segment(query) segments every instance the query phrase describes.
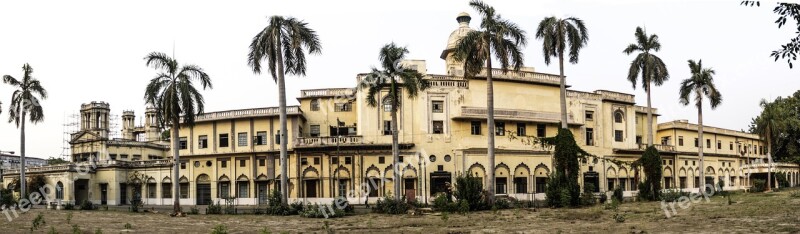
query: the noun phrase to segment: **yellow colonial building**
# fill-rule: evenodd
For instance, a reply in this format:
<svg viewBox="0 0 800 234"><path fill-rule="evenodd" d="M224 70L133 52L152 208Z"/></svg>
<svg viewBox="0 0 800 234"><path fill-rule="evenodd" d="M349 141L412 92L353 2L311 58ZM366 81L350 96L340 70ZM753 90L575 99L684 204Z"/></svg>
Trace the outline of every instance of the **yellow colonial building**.
<svg viewBox="0 0 800 234"><path fill-rule="evenodd" d="M499 70L484 71L473 78L465 78L462 66L452 58L451 52L456 42L469 31L469 15L462 14L457 17L458 27L449 37L441 56L446 62L446 74L428 74L425 60L402 60L403 67L422 72L430 86L415 98L404 97L398 109L398 123L401 165L392 165L391 153L390 106L383 102L376 107L367 106L365 91L359 88L339 88L303 90L296 96L299 106L288 106L288 133L279 132L278 108L274 107L208 112L198 116L194 126L182 125L177 139L180 150L180 178L172 178L171 144L161 140L161 132L156 123L156 110L148 106L143 126L134 126L134 112L123 111L122 139L108 139L108 116L111 110L108 103L94 102L81 106L81 131L72 136L72 163L27 169L30 175L45 174L52 185L62 188L57 197L67 202L91 201L98 204L119 205L130 201L133 189L127 186L130 173L137 172L146 175L142 190L145 205L172 205L172 183L180 183L179 198L184 205L205 205L227 197L242 205L265 204L270 191L280 188L279 133L288 135L289 161L288 169L289 193L292 201L330 203L334 197L345 196L352 203L364 204L398 192L426 203L453 182L456 176L467 173L486 179L487 171L494 167L496 194L524 199L543 199L546 182L552 169L552 148L526 143L523 139L554 136L559 126L559 76L540 72L531 67L505 73ZM664 160L663 184L667 188L698 189L700 170L704 170L709 181L724 181L727 189L744 189L750 187L750 176L766 172L764 145L757 135L707 126L705 139L697 140L697 126L682 120L658 124L658 112L653 108L656 146ZM641 156L647 136L647 108L635 104L634 95L606 90L585 91L567 90L568 125L582 149L601 158L632 162ZM598 193L620 186L630 196L635 187L634 172L629 166L612 164L606 160L587 160L582 162L580 182L583 186L591 183ZM486 128L486 87L485 74L490 71L494 76L496 130ZM486 138L490 133L496 136L496 165L487 165ZM797 165L775 164L772 171L786 172L792 186L798 182ZM699 168L697 151L701 144L705 149L705 168ZM351 87L361 83L366 74L356 74ZM392 178L395 167L402 171L402 178ZM402 191L393 191L393 183L401 183ZM19 175L12 171L5 178Z"/></svg>

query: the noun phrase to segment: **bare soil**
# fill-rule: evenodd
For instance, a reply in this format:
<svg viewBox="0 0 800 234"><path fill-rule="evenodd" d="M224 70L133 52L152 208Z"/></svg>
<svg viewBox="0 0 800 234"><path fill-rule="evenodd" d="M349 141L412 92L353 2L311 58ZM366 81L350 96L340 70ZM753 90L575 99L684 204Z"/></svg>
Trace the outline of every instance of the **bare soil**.
<svg viewBox="0 0 800 234"><path fill-rule="evenodd" d="M74 224L85 233L94 233L99 229L104 233L210 233L216 225L225 225L229 233L281 233L326 233L330 231L338 233L557 233L752 233L800 233L800 190L785 190L772 193L737 193L732 196L732 204L728 206L728 198L715 196L708 202L702 200L683 209L676 205L677 214L667 218L660 202L634 202L621 204L616 211L600 205L592 207L575 209L518 209L478 212L467 214L433 214L417 216L401 215L361 214L332 219L313 219L296 216L283 217L259 215L191 215L187 217L173 218L164 213L133 213L121 211L72 211L35 209L21 215L12 221L0 220L0 233L29 233L34 219L40 212L47 223L33 233L47 233L52 229L59 233L72 233ZM624 215L625 222L618 222L613 218L614 214ZM71 212L72 217L69 223L66 219ZM125 229L126 223L131 225L132 229ZM0 218L6 219L1 213Z"/></svg>

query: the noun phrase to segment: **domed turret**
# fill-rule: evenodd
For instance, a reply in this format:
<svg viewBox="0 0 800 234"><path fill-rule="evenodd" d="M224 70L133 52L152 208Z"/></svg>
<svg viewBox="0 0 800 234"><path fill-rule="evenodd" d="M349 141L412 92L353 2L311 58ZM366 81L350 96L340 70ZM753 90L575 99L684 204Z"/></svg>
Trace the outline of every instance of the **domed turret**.
<svg viewBox="0 0 800 234"><path fill-rule="evenodd" d="M467 35L470 31L474 31L469 26L471 19L470 15L465 12L459 13L456 19L459 24L459 27L451 33L448 39L447 47L442 53L440 57L442 59L446 59L449 52L453 50L460 39Z"/></svg>

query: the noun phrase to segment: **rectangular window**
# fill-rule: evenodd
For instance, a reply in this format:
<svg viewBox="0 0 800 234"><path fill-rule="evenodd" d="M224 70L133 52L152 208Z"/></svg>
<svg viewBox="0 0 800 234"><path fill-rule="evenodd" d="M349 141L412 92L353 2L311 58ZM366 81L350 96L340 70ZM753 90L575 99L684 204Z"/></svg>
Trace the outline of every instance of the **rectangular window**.
<svg viewBox="0 0 800 234"><path fill-rule="evenodd" d="M525 177L515 177L514 179L515 189L515 193L521 194L522 193L527 193L527 178Z"/></svg>
<svg viewBox="0 0 800 234"><path fill-rule="evenodd" d="M313 99L310 103L311 112L312 111L319 111L319 100L317 99Z"/></svg>
<svg viewBox="0 0 800 234"><path fill-rule="evenodd" d="M186 164L187 163L184 162L180 163L180 169L186 169Z"/></svg>
<svg viewBox="0 0 800 234"><path fill-rule="evenodd" d="M228 198L230 194L230 182L222 182L220 183L219 184L219 197L222 198Z"/></svg>
<svg viewBox="0 0 800 234"><path fill-rule="evenodd" d="M694 138L694 146L699 148L699 143L698 138Z"/></svg>
<svg viewBox="0 0 800 234"><path fill-rule="evenodd" d="M585 117L586 121L593 121L594 112L592 111L586 111L585 113Z"/></svg>
<svg viewBox="0 0 800 234"><path fill-rule="evenodd" d="M266 145L267 138L267 134L266 131L261 131L257 132L255 137L254 138L254 144L257 145Z"/></svg>
<svg viewBox="0 0 800 234"><path fill-rule="evenodd" d="M546 137L546 125L544 124L537 124L537 137L543 138L541 137Z"/></svg>
<svg viewBox="0 0 800 234"><path fill-rule="evenodd" d="M636 143L638 144L642 144L642 136L638 136L637 134L636 139Z"/></svg>
<svg viewBox="0 0 800 234"><path fill-rule="evenodd" d="M503 122L496 122L495 125L495 135L498 136L504 136L505 134L505 123Z"/></svg>
<svg viewBox="0 0 800 234"><path fill-rule="evenodd" d="M350 165L352 162L352 158L350 157L345 157L345 163L346 165Z"/></svg>
<svg viewBox="0 0 800 234"><path fill-rule="evenodd" d="M162 198L172 198L172 187L170 183L162 183Z"/></svg>
<svg viewBox="0 0 800 234"><path fill-rule="evenodd" d="M589 146L593 146L594 144L593 138L594 134L593 132L593 128L586 128L586 145Z"/></svg>
<svg viewBox="0 0 800 234"><path fill-rule="evenodd" d="M248 140L247 133L238 133L238 137L237 142L238 140L238 146L246 146L248 145L247 138Z"/></svg>
<svg viewBox="0 0 800 234"><path fill-rule="evenodd" d="M185 149L189 148L187 146L188 142L187 137L180 137L179 140L179 149Z"/></svg>
<svg viewBox="0 0 800 234"><path fill-rule="evenodd" d="M275 144L280 144L281 138L282 138L281 135L280 130L278 130L276 135L275 136Z"/></svg>
<svg viewBox="0 0 800 234"><path fill-rule="evenodd" d="M185 199L189 198L189 183L182 183L179 185L179 189L180 197L181 199Z"/></svg>
<svg viewBox="0 0 800 234"><path fill-rule="evenodd" d="M435 113L443 113L444 106L443 101L432 101L432 112Z"/></svg>
<svg viewBox="0 0 800 234"><path fill-rule="evenodd" d="M352 103L335 103L335 112L348 112L352 111Z"/></svg>
<svg viewBox="0 0 800 234"><path fill-rule="evenodd" d="M314 157L313 159L314 165L319 165L320 163L320 158L318 157Z"/></svg>
<svg viewBox="0 0 800 234"><path fill-rule="evenodd" d="M722 145L721 141L719 139L717 142L717 148L720 149L721 149Z"/></svg>
<svg viewBox="0 0 800 234"><path fill-rule="evenodd" d="M711 147L711 143L710 139L706 139L706 148L710 148Z"/></svg>
<svg viewBox="0 0 800 234"><path fill-rule="evenodd" d="M219 134L219 147L228 147L229 145L229 135L227 134Z"/></svg>
<svg viewBox="0 0 800 234"><path fill-rule="evenodd" d="M384 121L383 130L383 135L392 135L391 122L392 121Z"/></svg>
<svg viewBox="0 0 800 234"><path fill-rule="evenodd" d="M384 164L385 162L385 158L384 156L380 156L378 159L379 163L378 161L379 164Z"/></svg>
<svg viewBox="0 0 800 234"><path fill-rule="evenodd" d="M433 134L442 134L443 132L443 121L434 121L432 122Z"/></svg>
<svg viewBox="0 0 800 234"><path fill-rule="evenodd" d="M623 140L623 131L621 130L615 130L615 141L618 142L622 142Z"/></svg>
<svg viewBox="0 0 800 234"><path fill-rule="evenodd" d="M404 162L404 157L403 156L399 156L398 159L399 162Z"/></svg>
<svg viewBox="0 0 800 234"><path fill-rule="evenodd" d="M112 160L116 160L117 156L116 154L109 154L110 159Z"/></svg>
<svg viewBox="0 0 800 234"><path fill-rule="evenodd" d="M320 135L320 125L310 125L310 136L313 137L319 137Z"/></svg>
<svg viewBox="0 0 800 234"><path fill-rule="evenodd" d="M729 150L733 150L733 142L730 142L729 145Z"/></svg>
<svg viewBox="0 0 800 234"><path fill-rule="evenodd" d="M227 166L227 161L220 161L220 164L222 168L226 168Z"/></svg>
<svg viewBox="0 0 800 234"><path fill-rule="evenodd" d="M246 167L246 160L239 160L239 166L242 167Z"/></svg>
<svg viewBox="0 0 800 234"><path fill-rule="evenodd" d="M260 159L258 160L259 162L259 166L263 167L264 165L265 167L265 159Z"/></svg>
<svg viewBox="0 0 800 234"><path fill-rule="evenodd" d="M200 135L198 138L198 148L200 149L204 149L208 147L208 140L207 135Z"/></svg>
<svg viewBox="0 0 800 234"><path fill-rule="evenodd" d="M481 122L479 121L471 121L471 134L474 135L481 135Z"/></svg>
<svg viewBox="0 0 800 234"><path fill-rule="evenodd" d="M678 138L678 144L679 146L683 146L684 145L683 138L684 137L680 136Z"/></svg>
<svg viewBox="0 0 800 234"><path fill-rule="evenodd" d="M148 194L148 198L156 198L157 190L156 192L156 187L157 187L155 183L148 183L147 186Z"/></svg>
<svg viewBox="0 0 800 234"><path fill-rule="evenodd" d="M339 162L339 158L334 156L335 157L331 157L331 164L338 164Z"/></svg>
<svg viewBox="0 0 800 234"><path fill-rule="evenodd" d="M237 182L238 189L237 193L237 197L240 198L248 198L249 196L249 183L245 181L241 182Z"/></svg>
<svg viewBox="0 0 800 234"><path fill-rule="evenodd" d="M303 157L302 159L301 157L301 165L308 165L308 161L307 158Z"/></svg>
<svg viewBox="0 0 800 234"><path fill-rule="evenodd" d="M517 135L520 136L526 136L526 124L524 123L517 123Z"/></svg>

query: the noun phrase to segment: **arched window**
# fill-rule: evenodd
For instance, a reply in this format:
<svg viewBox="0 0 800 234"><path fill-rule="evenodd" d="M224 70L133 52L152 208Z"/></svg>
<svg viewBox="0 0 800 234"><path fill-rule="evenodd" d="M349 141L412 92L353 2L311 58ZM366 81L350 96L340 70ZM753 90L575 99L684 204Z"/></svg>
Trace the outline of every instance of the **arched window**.
<svg viewBox="0 0 800 234"><path fill-rule="evenodd" d="M63 188L64 188L63 183L59 181L56 185L56 199L64 199L64 195Z"/></svg>
<svg viewBox="0 0 800 234"><path fill-rule="evenodd" d="M622 112L622 111L617 110L614 114L614 121L617 123L622 123L623 121L624 116Z"/></svg>
<svg viewBox="0 0 800 234"><path fill-rule="evenodd" d="M310 105L311 111L318 111L320 107L319 106L319 100L317 99L312 99Z"/></svg>

